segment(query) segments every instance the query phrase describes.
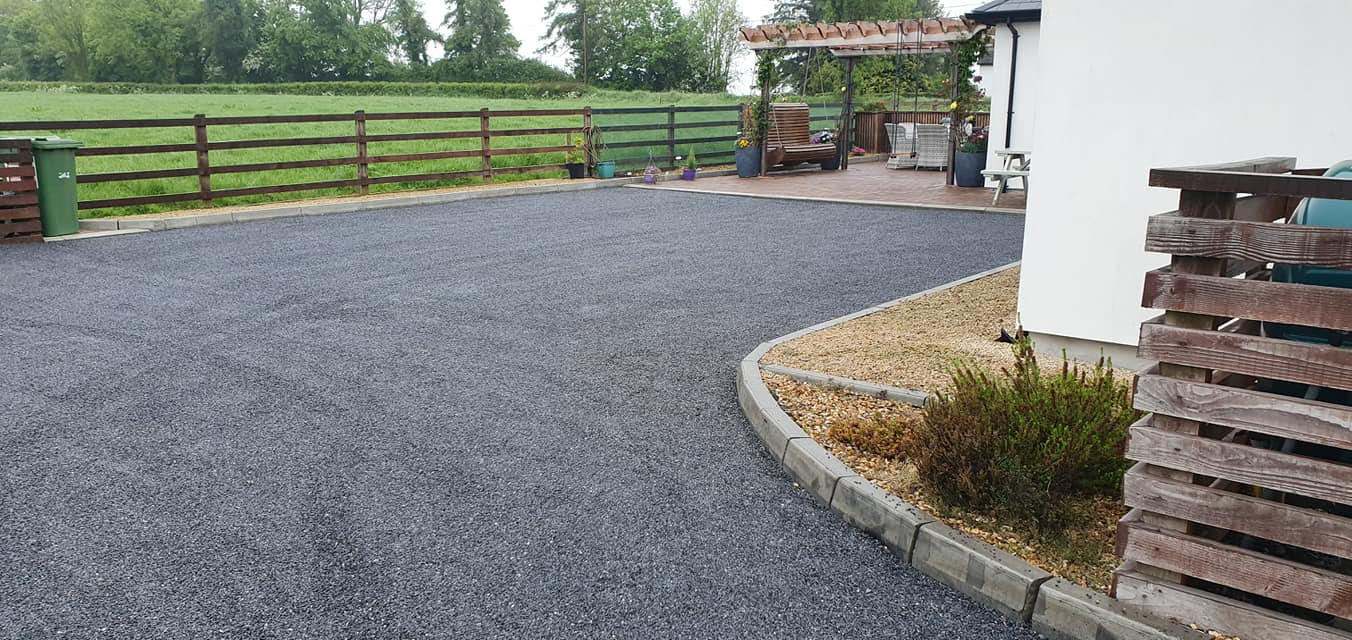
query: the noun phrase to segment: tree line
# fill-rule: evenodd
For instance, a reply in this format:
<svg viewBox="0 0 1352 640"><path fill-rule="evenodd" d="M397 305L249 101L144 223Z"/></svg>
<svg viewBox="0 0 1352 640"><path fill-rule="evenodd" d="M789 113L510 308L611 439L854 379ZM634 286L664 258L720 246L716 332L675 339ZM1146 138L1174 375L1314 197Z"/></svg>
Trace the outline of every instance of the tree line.
<svg viewBox="0 0 1352 640"><path fill-rule="evenodd" d="M450 0L441 24L429 24L419 0L0 0L0 80L51 80L175 84L390 80L480 82L558 82L576 80L621 89L727 91L737 29L743 22L734 0L694 0L687 12L680 11L673 0L548 0L544 17L549 25L548 41L540 51L568 51L571 74L517 53L521 43L513 36L502 0Z"/></svg>
<svg viewBox="0 0 1352 640"><path fill-rule="evenodd" d="M443 21L434 25L425 18L421 0L0 0L0 80L48 80L174 84L346 81L563 82L574 80L611 88L658 91L724 92L729 88L734 57L740 49L737 30L748 23L733 0L692 0L683 12L673 0L543 0L546 37L539 51L565 54L568 72L522 55L501 0L449 0ZM934 17L941 13L937 0L779 0L764 21L808 23ZM925 94L938 92L945 76L941 59L864 58L856 69L856 83L865 94L910 93L918 83ZM834 93L844 81L841 65L826 50L787 51L776 61L781 90L804 94Z"/></svg>

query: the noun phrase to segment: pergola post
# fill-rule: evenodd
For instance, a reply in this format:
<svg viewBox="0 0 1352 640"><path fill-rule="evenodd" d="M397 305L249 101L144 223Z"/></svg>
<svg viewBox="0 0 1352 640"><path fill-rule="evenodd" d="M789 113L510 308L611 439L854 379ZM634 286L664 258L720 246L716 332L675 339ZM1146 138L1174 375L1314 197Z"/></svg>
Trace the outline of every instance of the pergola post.
<svg viewBox="0 0 1352 640"><path fill-rule="evenodd" d="M845 71L845 89L842 108L841 155L839 169L844 170L848 169L850 152L852 148L853 110L853 96L854 92L853 73L855 62L855 57L844 57Z"/></svg>
<svg viewBox="0 0 1352 640"><path fill-rule="evenodd" d="M955 186L955 171L954 164L956 156L956 142L959 130L965 130L965 123L954 122L950 121L950 127L948 139L948 160L946 170L946 186ZM957 64L958 57L955 52L950 49L949 59L950 63L950 74L951 100L956 101L959 93L958 88L959 71Z"/></svg>
<svg viewBox="0 0 1352 640"><path fill-rule="evenodd" d="M760 85L761 118L768 118L770 111L771 90L770 73L759 74L757 81ZM768 143L763 138L760 142L760 169L759 176L765 176L768 172ZM757 70L763 65L769 65L767 58L770 54L770 50L761 50L757 52L758 58Z"/></svg>

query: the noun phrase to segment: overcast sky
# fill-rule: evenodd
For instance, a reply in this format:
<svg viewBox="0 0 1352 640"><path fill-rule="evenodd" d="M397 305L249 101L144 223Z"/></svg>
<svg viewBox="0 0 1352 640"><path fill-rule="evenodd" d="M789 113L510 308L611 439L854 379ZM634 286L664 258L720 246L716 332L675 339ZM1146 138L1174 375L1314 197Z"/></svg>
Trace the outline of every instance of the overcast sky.
<svg viewBox="0 0 1352 640"><path fill-rule="evenodd" d="M521 41L521 56L535 57L546 29L543 7L547 4L547 0L502 0L509 15L513 34ZM773 10L774 0L738 0L741 13L753 24L758 24ZM735 79L731 90L735 93L746 93L750 91L750 69L753 61L749 54L741 57L734 69ZM425 13L430 23L439 28L446 11L444 0L424 0ZM971 0L945 0L944 5L948 13L966 11L982 3ZM539 55L545 62L561 68L566 67L566 57L557 53ZM689 0L675 0L682 9L688 8Z"/></svg>

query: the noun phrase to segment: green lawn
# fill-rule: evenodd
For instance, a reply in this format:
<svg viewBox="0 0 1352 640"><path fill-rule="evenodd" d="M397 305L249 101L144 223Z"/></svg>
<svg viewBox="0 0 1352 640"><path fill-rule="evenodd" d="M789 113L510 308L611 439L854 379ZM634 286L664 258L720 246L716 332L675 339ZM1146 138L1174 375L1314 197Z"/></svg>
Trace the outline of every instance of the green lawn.
<svg viewBox="0 0 1352 640"><path fill-rule="evenodd" d="M201 114L212 116L328 114L373 113L539 109L734 105L739 98L727 95L599 91L586 96L543 99L501 99L474 97L317 96L286 95L136 94L111 95L52 92L0 92L0 120L11 121L181 118ZM666 113L598 115L594 118L607 144L661 140L658 144L605 149L602 159L634 159L617 167L620 175L642 169L649 154L660 159L669 155L665 131L607 131L607 127L667 123ZM693 150L703 165L731 163L731 156L710 155L733 148L731 140L694 144L679 141L704 137L731 136L738 132L733 111L679 113L677 123L710 122L710 126L677 129L675 155L686 156ZM96 146L192 143L192 127L52 131L4 131L0 134L54 133ZM212 167L355 156L355 145L342 144L211 151ZM355 166L340 166L212 175L212 188L216 190L356 178ZM210 141L354 135L351 122L209 126ZM198 190L196 176L79 185L81 201L189 192ZM80 158L79 174L196 167L195 154L190 152ZM371 177L480 169L478 157L371 164ZM367 122L367 135L437 131L478 130L478 119L375 121ZM478 138L369 143L368 155L380 155L478 149ZM582 128L579 117L531 116L492 119L492 129ZM347 188L218 199L216 204L240 204L352 194L356 188ZM562 163L562 152L495 157L494 166L501 167ZM122 215L199 207L197 202L81 211L82 216ZM496 147L539 147L565 144L565 134L493 139ZM481 183L478 178L372 185L373 192L419 189ZM563 172L495 175L495 182L564 176ZM836 115L837 109L824 107L839 96L810 98L814 115ZM813 122L814 130L830 126L828 121Z"/></svg>

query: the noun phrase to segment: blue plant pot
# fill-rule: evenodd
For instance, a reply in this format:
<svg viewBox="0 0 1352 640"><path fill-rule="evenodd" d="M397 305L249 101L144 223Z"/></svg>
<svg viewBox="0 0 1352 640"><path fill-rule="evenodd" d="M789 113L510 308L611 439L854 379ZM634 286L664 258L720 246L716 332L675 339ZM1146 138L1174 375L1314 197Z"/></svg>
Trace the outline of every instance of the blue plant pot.
<svg viewBox="0 0 1352 640"><path fill-rule="evenodd" d="M954 162L954 179L957 186L964 187L983 187L986 181L980 172L986 168L986 152L961 152L955 153Z"/></svg>
<svg viewBox="0 0 1352 640"><path fill-rule="evenodd" d="M759 147L735 148L735 160L738 176L742 178L747 178L759 176L761 172L761 151Z"/></svg>
<svg viewBox="0 0 1352 640"><path fill-rule="evenodd" d="M601 162L598 162L596 166L598 178L606 179L607 178L613 178L615 174L615 163L612 161L605 161Z"/></svg>

